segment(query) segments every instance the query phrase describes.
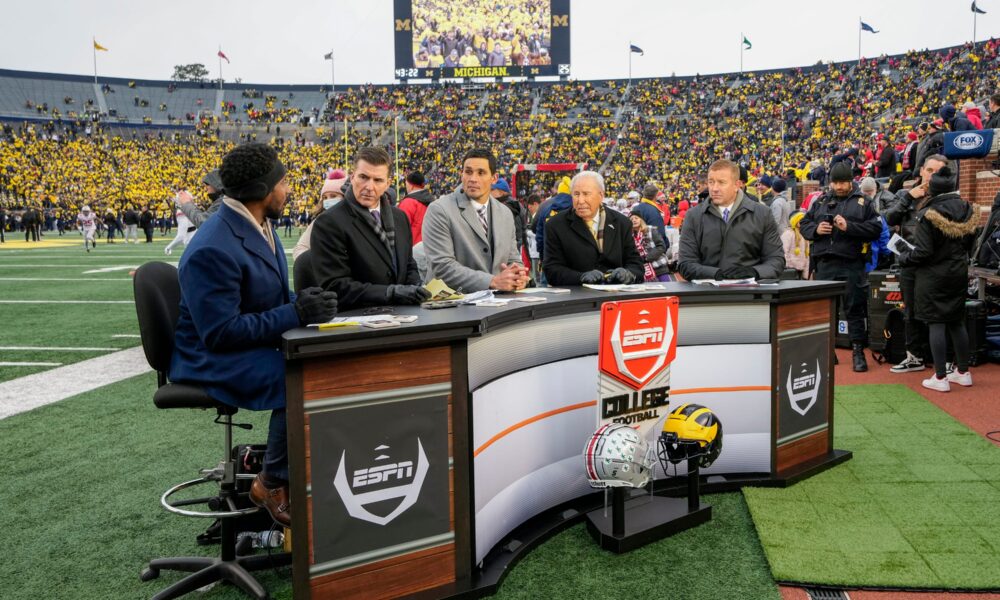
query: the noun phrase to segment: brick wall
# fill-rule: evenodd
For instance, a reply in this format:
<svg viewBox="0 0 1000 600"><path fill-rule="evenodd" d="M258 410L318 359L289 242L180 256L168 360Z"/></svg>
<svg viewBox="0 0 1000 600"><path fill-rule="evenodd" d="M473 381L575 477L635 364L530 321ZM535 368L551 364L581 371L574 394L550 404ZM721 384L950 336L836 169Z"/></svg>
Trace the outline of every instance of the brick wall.
<svg viewBox="0 0 1000 600"><path fill-rule="evenodd" d="M800 207L803 200L810 194L818 190L819 188L819 182L814 180L806 180L798 184L800 192L797 199L797 207Z"/></svg>
<svg viewBox="0 0 1000 600"><path fill-rule="evenodd" d="M959 169L959 189L963 198L979 206L981 222L986 222L994 198L1000 189L1000 178L997 171L992 170L992 162L997 159L995 153L985 158L962 159L958 161Z"/></svg>

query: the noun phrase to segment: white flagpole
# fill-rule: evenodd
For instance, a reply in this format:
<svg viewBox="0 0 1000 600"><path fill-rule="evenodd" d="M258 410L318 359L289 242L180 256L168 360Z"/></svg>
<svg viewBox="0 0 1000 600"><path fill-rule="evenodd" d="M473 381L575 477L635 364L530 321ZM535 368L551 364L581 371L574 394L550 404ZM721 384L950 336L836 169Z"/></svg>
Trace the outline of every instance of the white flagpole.
<svg viewBox="0 0 1000 600"><path fill-rule="evenodd" d="M632 45L630 40L629 43L628 54L629 58L628 81L628 86L632 85L631 84L632 72Z"/></svg>
<svg viewBox="0 0 1000 600"><path fill-rule="evenodd" d="M859 15L858 41L858 63L860 66L861 56L861 41L862 35L861 18Z"/></svg>
<svg viewBox="0 0 1000 600"><path fill-rule="evenodd" d="M96 51L96 37L93 37L92 40L93 62L94 68L94 78L95 86L98 82L97 69Z"/></svg>
<svg viewBox="0 0 1000 600"><path fill-rule="evenodd" d="M976 28L978 13L975 9L976 9L975 1L973 3L973 10L972 10L974 17L973 40L972 38L973 49L974 51L976 44L976 39L977 35Z"/></svg>
<svg viewBox="0 0 1000 600"><path fill-rule="evenodd" d="M218 48L218 52L217 56L219 64L219 89L222 90L223 88L222 64L221 49L221 44Z"/></svg>
<svg viewBox="0 0 1000 600"><path fill-rule="evenodd" d="M742 77L743 69L743 62L744 42L743 44L744 35L742 31L740 34L740 67L739 72Z"/></svg>

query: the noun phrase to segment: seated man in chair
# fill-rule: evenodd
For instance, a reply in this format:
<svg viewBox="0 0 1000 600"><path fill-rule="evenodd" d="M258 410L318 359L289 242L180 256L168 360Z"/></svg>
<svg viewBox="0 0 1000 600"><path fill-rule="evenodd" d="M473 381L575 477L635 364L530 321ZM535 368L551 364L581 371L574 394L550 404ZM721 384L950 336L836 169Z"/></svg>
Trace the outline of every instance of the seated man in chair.
<svg viewBox="0 0 1000 600"><path fill-rule="evenodd" d="M252 502L265 508L279 525L290 526L285 401L285 363L279 348L282 332L302 325L329 320L336 314L336 294L317 288L304 289L297 297L289 292L287 265L283 248L268 219L280 218L288 190L284 167L273 148L257 142L236 147L223 158L220 174L227 195L215 218L206 221L183 255L179 265L181 297L169 378L173 382L201 386L210 397L224 404L252 410L272 410L263 470L253 483L250 495Z"/></svg>

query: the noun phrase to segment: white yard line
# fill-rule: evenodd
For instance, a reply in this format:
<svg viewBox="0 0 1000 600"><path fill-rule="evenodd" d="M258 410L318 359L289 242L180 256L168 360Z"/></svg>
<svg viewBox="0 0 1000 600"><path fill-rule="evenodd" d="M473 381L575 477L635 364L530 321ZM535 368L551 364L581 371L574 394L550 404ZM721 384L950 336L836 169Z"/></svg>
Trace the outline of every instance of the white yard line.
<svg viewBox="0 0 1000 600"><path fill-rule="evenodd" d="M81 351L114 351L119 350L119 348L109 347L46 347L24 346L0 346L0 351L64 351L68 352Z"/></svg>
<svg viewBox="0 0 1000 600"><path fill-rule="evenodd" d="M8 367L15 366L61 366L63 363L47 362L0 362L0 366L4 366ZM2 418L4 407L0 404L0 418Z"/></svg>
<svg viewBox="0 0 1000 600"><path fill-rule="evenodd" d="M114 338L141 338L141 335L137 334L115 334L110 337Z"/></svg>
<svg viewBox="0 0 1000 600"><path fill-rule="evenodd" d="M142 347L135 347L5 382L0 383L0 419L24 412L108 385L125 379L152 371L146 361Z"/></svg>
<svg viewBox="0 0 1000 600"><path fill-rule="evenodd" d="M134 300L0 300L0 304L134 304Z"/></svg>

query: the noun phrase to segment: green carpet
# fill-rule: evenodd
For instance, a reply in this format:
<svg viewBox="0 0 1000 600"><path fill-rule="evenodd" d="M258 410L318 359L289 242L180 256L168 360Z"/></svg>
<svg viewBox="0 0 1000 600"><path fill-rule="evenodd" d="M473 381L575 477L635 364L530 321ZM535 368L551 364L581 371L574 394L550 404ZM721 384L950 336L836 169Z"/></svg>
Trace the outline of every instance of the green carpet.
<svg viewBox="0 0 1000 600"><path fill-rule="evenodd" d="M529 599L632 598L706 600L781 600L780 592L770 576L744 502L739 493L704 495L703 501L713 506L712 520L698 527L622 555L599 550L583 523L561 533L529 553L510 573L494 598L503 599Z"/></svg>
<svg viewBox="0 0 1000 600"><path fill-rule="evenodd" d="M210 415L200 411L157 411L150 402L156 381L152 374L140 376L0 421L0 454L6 458L5 485L0 487L0 501L12 548L0 562L0 589L9 598L82 599L145 599L180 578L180 574L163 572L158 580L142 584L137 576L148 559L164 556L216 554L217 546L197 547L195 539L209 521L170 515L159 506L159 495L170 485L195 477L198 468L214 464L221 452L222 427L212 425ZM496 598L581 598L610 593L697 600L780 599L742 496L735 493L705 497L714 506L712 522L620 557L599 549L581 525L570 528L531 551L504 581ZM236 444L264 440L267 414L243 411L242 420L255 424L253 432L235 430ZM260 579L275 598L292 598L289 570L265 573ZM244 597L233 588L220 586L196 597L206 600L226 600Z"/></svg>
<svg viewBox="0 0 1000 600"><path fill-rule="evenodd" d="M835 447L853 451L853 459L824 473L785 489L745 488L744 493L775 580L854 587L871 586L947 589L1000 589L1000 450L916 393L901 385L837 386L836 390Z"/></svg>

